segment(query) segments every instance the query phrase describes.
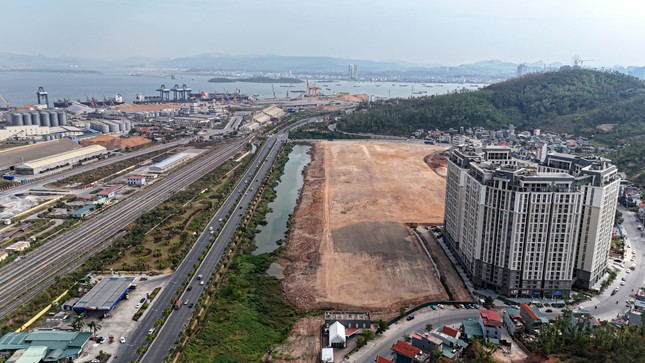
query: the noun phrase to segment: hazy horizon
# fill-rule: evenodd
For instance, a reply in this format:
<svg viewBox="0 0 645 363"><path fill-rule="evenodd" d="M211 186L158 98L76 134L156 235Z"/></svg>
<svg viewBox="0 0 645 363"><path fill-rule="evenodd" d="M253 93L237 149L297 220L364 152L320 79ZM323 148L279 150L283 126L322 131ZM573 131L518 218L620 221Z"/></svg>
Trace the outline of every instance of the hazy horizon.
<svg viewBox="0 0 645 363"><path fill-rule="evenodd" d="M83 0L67 0L56 2L38 0L27 2L11 2L4 4L5 14L14 14L3 19L0 29L4 34L2 52L20 54L110 60L137 58L157 59L187 57L199 54L309 56L326 56L338 58L401 62L419 65L458 65L493 59L517 63L540 61L570 63L572 56L579 53L589 66L644 65L645 51L637 47L645 30L640 14L645 13L645 3L622 0L611 2L574 0L563 3L555 0L523 1L498 0L494 3L466 0L431 2L421 0L353 2L334 0L319 2L280 0L269 2L254 0L218 3L202 0L171 1Z"/></svg>

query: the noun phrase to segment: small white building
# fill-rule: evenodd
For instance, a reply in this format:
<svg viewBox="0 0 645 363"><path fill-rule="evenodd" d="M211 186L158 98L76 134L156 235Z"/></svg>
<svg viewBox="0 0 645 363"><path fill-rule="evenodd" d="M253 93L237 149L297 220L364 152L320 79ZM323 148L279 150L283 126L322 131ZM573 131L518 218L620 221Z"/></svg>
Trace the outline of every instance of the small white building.
<svg viewBox="0 0 645 363"><path fill-rule="evenodd" d="M333 363L334 361L334 357L333 348L322 348L321 357L321 362L326 363Z"/></svg>
<svg viewBox="0 0 645 363"><path fill-rule="evenodd" d="M8 256L8 253L4 251L0 251L0 261L1 261L5 260Z"/></svg>
<svg viewBox="0 0 645 363"><path fill-rule="evenodd" d="M346 331L344 326L339 322L334 322L329 328L329 347L338 348L342 348L346 347Z"/></svg>
<svg viewBox="0 0 645 363"><path fill-rule="evenodd" d="M23 251L29 248L30 246L30 242L26 241L18 241L6 247L6 251L9 253L14 253Z"/></svg>
<svg viewBox="0 0 645 363"><path fill-rule="evenodd" d="M127 184L130 185L138 185L143 186L141 185L146 185L146 176L134 175L132 176L128 176L127 179Z"/></svg>

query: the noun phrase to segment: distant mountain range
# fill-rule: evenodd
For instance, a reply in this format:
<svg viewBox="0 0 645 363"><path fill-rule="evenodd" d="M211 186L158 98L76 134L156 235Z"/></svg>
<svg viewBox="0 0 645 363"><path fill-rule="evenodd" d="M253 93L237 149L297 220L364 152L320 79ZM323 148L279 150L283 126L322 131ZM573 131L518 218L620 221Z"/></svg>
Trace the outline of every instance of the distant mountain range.
<svg viewBox="0 0 645 363"><path fill-rule="evenodd" d="M271 55L237 56L214 54L201 54L187 57L160 59L134 57L118 60L113 60L67 57L50 57L42 55L25 55L6 53L0 53L0 70L60 68L77 69L107 69L111 68L128 69L169 69L199 72L208 71L276 72L282 73L337 74L346 74L348 64L356 64L360 75L373 75L384 74L405 76L410 75L443 76L476 76L509 77L516 75L518 63L507 62L498 60L489 60L453 66L413 64L399 61L377 61L316 56L287 56ZM623 73L645 78L645 66L615 66L610 69ZM556 69L564 64L558 62L549 64L540 61L529 63L523 63L533 70L549 68Z"/></svg>

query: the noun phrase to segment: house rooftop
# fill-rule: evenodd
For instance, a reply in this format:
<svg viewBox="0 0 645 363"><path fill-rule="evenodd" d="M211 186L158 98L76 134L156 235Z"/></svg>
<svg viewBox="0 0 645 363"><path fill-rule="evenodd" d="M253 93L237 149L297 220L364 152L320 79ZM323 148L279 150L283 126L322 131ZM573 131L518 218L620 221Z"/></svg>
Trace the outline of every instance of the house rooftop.
<svg viewBox="0 0 645 363"><path fill-rule="evenodd" d="M493 310L480 310L480 315L484 326L489 326L498 327L502 326L502 323L499 315L497 311Z"/></svg>

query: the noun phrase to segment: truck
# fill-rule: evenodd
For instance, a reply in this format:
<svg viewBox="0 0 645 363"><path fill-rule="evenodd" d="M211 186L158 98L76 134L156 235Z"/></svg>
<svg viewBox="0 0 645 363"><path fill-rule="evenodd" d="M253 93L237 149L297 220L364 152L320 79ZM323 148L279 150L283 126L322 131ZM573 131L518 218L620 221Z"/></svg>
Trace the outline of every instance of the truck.
<svg viewBox="0 0 645 363"><path fill-rule="evenodd" d="M180 309L181 305L181 301L179 299L177 300L176 301L173 306L173 309L176 310Z"/></svg>
<svg viewBox="0 0 645 363"><path fill-rule="evenodd" d="M425 139L424 144L433 145L434 145L435 141L434 143L434 140L426 140Z"/></svg>
<svg viewBox="0 0 645 363"><path fill-rule="evenodd" d="M6 180L12 181L16 178L15 177L14 175L3 175L3 177L2 178Z"/></svg>

